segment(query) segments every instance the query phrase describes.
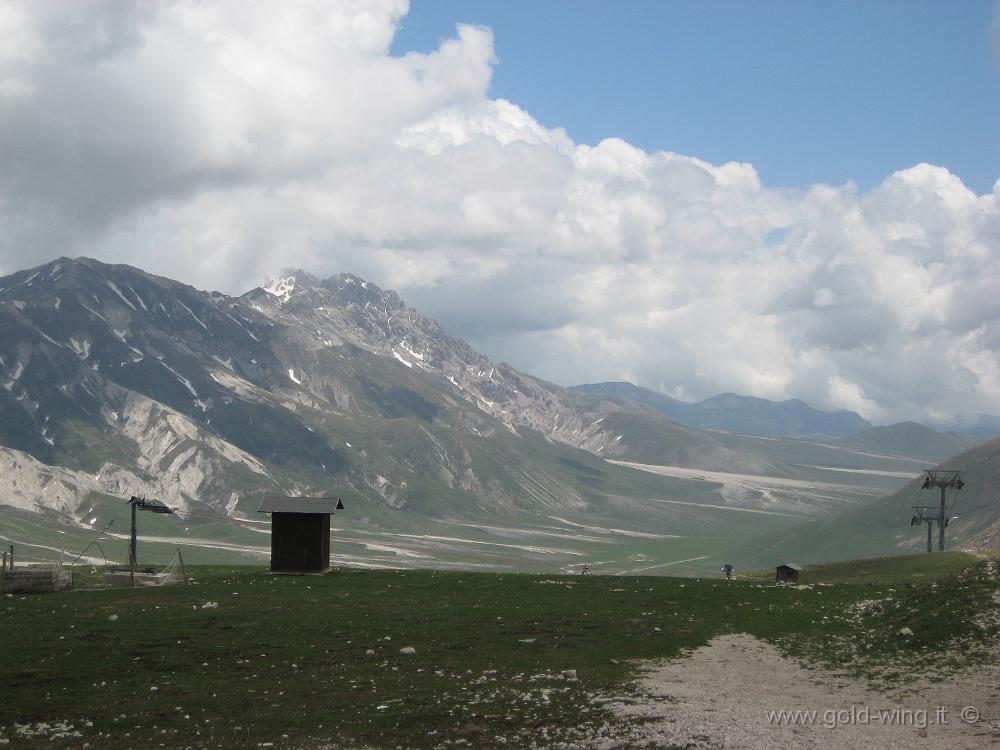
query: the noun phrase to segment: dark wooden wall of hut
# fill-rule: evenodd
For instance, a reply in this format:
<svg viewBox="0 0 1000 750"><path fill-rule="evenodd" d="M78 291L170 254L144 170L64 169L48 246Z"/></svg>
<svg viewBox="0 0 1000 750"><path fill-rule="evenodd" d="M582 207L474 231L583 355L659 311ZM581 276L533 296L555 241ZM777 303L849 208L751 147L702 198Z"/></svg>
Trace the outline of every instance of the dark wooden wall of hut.
<svg viewBox="0 0 1000 750"><path fill-rule="evenodd" d="M779 566L776 570L776 582L788 582L797 583L799 579L799 571L785 566Z"/></svg>
<svg viewBox="0 0 1000 750"><path fill-rule="evenodd" d="M274 512L271 519L271 570L275 572L323 572L330 568L330 514L311 514Z"/></svg>

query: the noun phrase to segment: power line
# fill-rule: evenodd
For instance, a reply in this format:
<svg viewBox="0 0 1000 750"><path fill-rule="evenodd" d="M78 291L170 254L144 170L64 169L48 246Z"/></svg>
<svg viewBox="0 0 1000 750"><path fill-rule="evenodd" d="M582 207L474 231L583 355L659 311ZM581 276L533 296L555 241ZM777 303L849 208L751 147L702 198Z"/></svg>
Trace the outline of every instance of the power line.
<svg viewBox="0 0 1000 750"><path fill-rule="evenodd" d="M113 524L113 520L109 520L105 526L98 533L95 537L70 564L71 567L77 563L83 556L91 546L97 546L105 560L105 565L107 565L107 558L105 553L99 542L100 539L104 534Z"/></svg>

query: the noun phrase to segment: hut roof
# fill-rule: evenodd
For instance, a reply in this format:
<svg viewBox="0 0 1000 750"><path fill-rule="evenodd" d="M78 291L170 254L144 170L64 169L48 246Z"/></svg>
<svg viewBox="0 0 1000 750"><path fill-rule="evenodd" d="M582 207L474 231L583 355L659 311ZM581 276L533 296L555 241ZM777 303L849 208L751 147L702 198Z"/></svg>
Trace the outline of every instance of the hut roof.
<svg viewBox="0 0 1000 750"><path fill-rule="evenodd" d="M777 566L779 568L788 568L797 571L801 571L802 566L794 563L785 563Z"/></svg>
<svg viewBox="0 0 1000 750"><path fill-rule="evenodd" d="M258 512L265 513L290 513L313 514L333 514L339 501L339 498L302 498L267 496L261 502Z"/></svg>

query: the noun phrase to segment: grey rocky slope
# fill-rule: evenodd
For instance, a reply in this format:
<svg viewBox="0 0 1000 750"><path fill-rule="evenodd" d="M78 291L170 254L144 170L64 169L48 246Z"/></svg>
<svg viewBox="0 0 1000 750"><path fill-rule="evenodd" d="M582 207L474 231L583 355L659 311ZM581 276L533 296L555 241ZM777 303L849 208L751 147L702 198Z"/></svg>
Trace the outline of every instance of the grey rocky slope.
<svg viewBox="0 0 1000 750"><path fill-rule="evenodd" d="M526 428L540 433L550 440L583 449L601 456L735 470L766 470L775 468L773 463L749 451L733 451L716 437L681 425L642 405L615 398L583 394L542 381L477 352L464 341L446 333L437 322L406 306L394 292L383 290L348 273L321 281L301 272L296 272L243 296L256 310L300 333L298 351L283 351L284 357L302 362L301 372L295 373L301 387L323 401L340 398L339 407L349 407L350 386L337 378L338 368L313 355L331 347L353 346L377 356L395 360L416 375L429 375L455 396L495 418L514 434ZM379 404L389 416L401 407L369 388L358 401Z"/></svg>
<svg viewBox="0 0 1000 750"><path fill-rule="evenodd" d="M323 281L298 272L239 297L204 291L127 266L112 266L88 259L63 259L0 279L0 441L23 471L38 464L69 471L59 481L116 496L146 491L188 508L207 506L215 512L247 512L261 493L332 491L440 517L515 508L576 509L622 492L622 485L649 483L622 469L591 469L589 455L730 470L783 471L775 462L749 451L729 448L714 436L676 424L654 410L613 398L574 393L493 362L403 303L398 296L346 273ZM621 473L617 486L599 487L594 474Z"/></svg>

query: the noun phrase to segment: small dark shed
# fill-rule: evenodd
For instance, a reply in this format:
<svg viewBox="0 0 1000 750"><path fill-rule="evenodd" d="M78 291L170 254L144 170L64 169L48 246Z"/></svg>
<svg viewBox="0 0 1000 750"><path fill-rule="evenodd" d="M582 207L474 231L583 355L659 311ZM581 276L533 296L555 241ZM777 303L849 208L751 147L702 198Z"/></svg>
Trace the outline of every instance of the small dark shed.
<svg viewBox="0 0 1000 750"><path fill-rule="evenodd" d="M322 574L330 571L330 517L338 507L343 508L342 502L335 498L299 498L265 497L260 505L259 512L271 514L271 572L286 574Z"/></svg>
<svg viewBox="0 0 1000 750"><path fill-rule="evenodd" d="M801 570L801 566L793 563L786 563L776 567L776 582L786 582L797 583L799 579L799 573Z"/></svg>

